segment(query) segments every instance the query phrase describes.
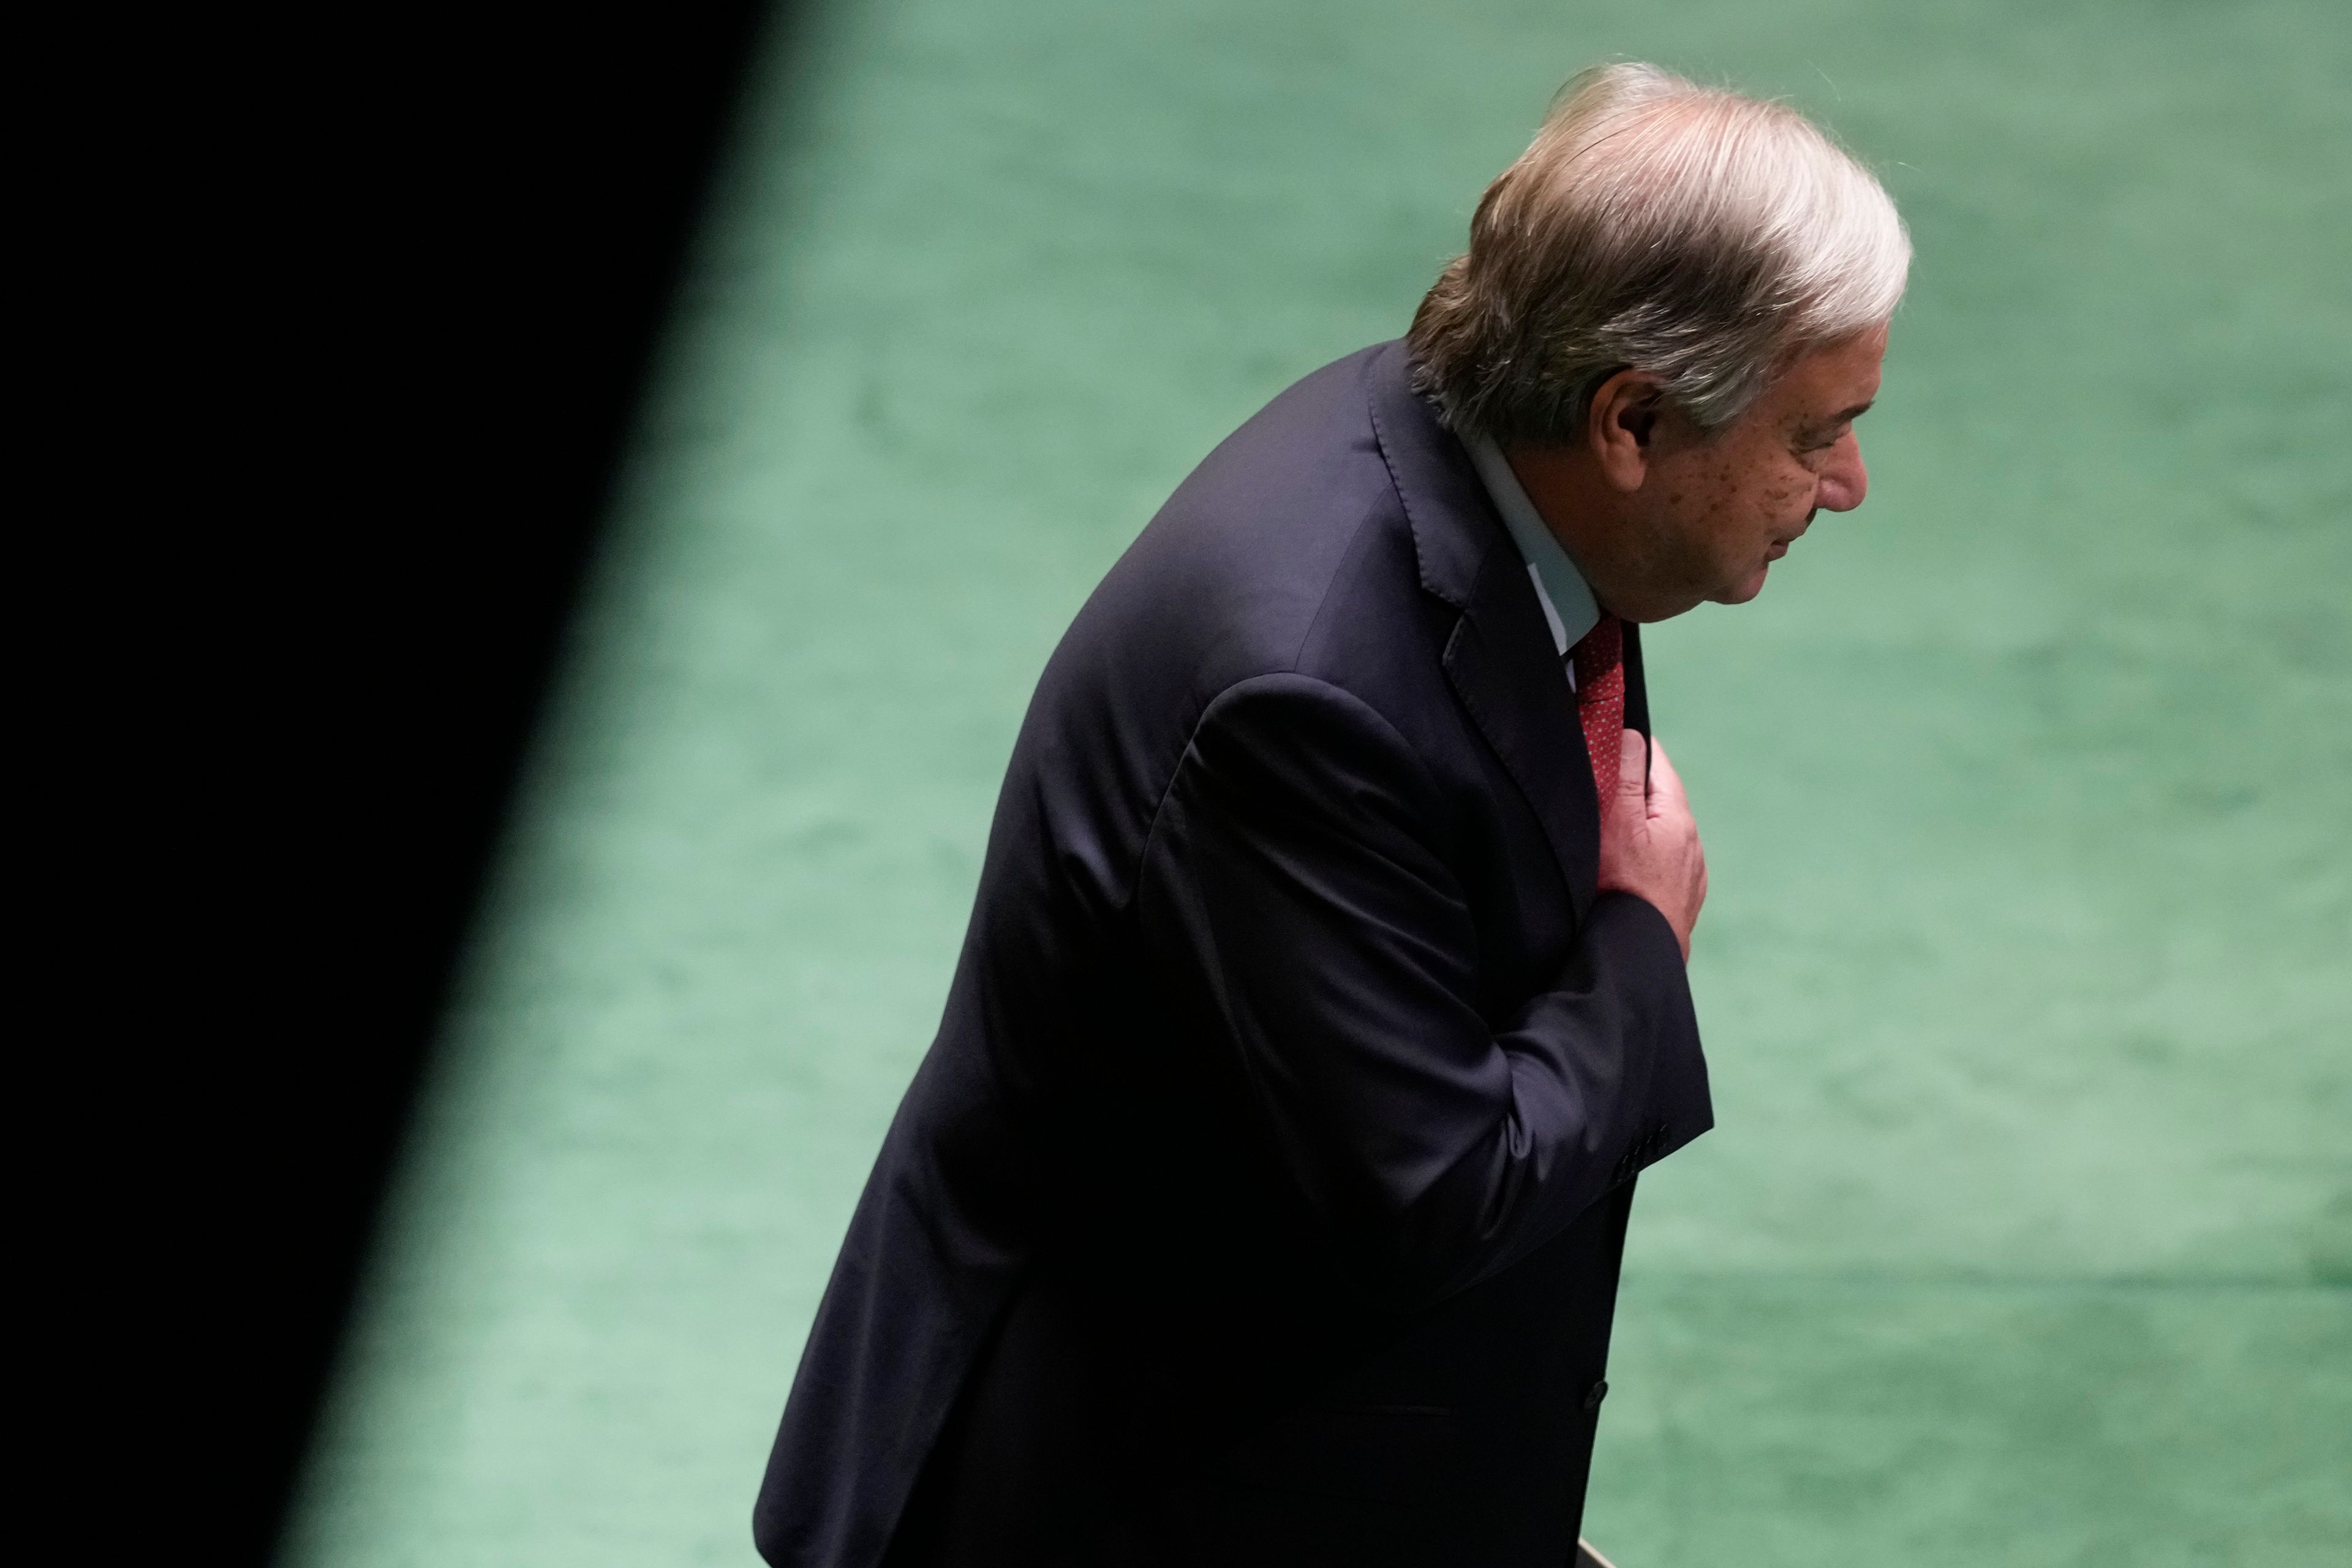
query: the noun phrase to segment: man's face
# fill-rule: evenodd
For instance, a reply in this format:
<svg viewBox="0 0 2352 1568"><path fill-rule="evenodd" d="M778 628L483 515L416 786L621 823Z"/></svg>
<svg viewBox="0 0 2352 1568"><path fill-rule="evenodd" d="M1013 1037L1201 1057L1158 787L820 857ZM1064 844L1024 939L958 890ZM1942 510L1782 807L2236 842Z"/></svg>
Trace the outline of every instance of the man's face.
<svg viewBox="0 0 2352 1568"><path fill-rule="evenodd" d="M1883 328L1807 353L1793 363L1737 421L1709 436L1675 413L1661 416L1642 490L1656 586L1685 602L1745 603L1761 592L1771 563L1782 557L1821 509L1844 512L1862 504L1868 478L1853 425L1877 395L1887 334Z"/></svg>

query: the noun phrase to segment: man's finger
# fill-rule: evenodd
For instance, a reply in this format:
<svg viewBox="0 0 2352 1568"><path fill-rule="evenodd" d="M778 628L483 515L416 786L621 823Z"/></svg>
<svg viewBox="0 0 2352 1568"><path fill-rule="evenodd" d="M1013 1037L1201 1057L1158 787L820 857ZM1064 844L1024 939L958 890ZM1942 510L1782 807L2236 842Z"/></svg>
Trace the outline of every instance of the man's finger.
<svg viewBox="0 0 2352 1568"><path fill-rule="evenodd" d="M1670 760L1663 744L1653 740L1650 743L1651 758L1650 795L1661 802L1687 811L1687 802L1683 784Z"/></svg>
<svg viewBox="0 0 2352 1568"><path fill-rule="evenodd" d="M1648 762L1645 739L1636 731L1626 729L1622 731L1619 753L1620 771L1618 792L1620 798L1638 803L1645 799L1648 773Z"/></svg>

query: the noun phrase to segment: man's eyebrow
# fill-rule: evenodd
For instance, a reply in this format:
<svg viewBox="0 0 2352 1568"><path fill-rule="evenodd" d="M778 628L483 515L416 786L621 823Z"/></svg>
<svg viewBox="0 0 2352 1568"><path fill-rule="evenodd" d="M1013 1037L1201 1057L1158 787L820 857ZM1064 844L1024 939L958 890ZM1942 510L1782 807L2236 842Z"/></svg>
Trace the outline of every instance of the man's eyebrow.
<svg viewBox="0 0 2352 1568"><path fill-rule="evenodd" d="M1808 439L1861 417L1874 405L1874 399L1864 401L1821 420L1811 422L1801 427L1801 437Z"/></svg>

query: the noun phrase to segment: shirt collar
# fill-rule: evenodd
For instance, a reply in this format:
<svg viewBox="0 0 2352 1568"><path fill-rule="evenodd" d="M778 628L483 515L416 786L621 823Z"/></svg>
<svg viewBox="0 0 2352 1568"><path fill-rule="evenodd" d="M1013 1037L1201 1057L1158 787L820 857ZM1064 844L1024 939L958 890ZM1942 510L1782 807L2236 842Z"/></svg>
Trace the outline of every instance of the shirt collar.
<svg viewBox="0 0 2352 1568"><path fill-rule="evenodd" d="M1601 612L1589 584L1534 507L1498 447L1485 435L1469 436L1465 443L1475 468L1526 563L1558 652L1563 655L1598 623Z"/></svg>

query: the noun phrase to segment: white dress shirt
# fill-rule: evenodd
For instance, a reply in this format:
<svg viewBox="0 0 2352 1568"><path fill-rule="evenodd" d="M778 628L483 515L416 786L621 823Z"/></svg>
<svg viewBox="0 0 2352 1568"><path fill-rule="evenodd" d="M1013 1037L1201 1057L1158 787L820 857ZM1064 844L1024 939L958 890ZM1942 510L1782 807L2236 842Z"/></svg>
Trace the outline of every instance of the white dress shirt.
<svg viewBox="0 0 2352 1568"><path fill-rule="evenodd" d="M1497 446L1486 436L1467 437L1465 447L1480 478L1524 560L1556 647L1573 686L1573 667L1564 657L1598 622L1601 612L1586 580L1539 515Z"/></svg>

